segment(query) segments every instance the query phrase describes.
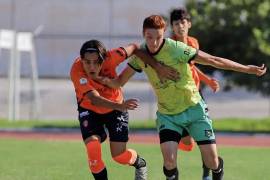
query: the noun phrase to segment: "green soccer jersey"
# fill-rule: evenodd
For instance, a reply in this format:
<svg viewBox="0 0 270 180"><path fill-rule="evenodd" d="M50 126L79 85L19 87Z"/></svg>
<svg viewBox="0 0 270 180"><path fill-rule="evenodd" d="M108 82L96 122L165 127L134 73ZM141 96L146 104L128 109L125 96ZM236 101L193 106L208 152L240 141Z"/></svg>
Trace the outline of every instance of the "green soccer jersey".
<svg viewBox="0 0 270 180"><path fill-rule="evenodd" d="M197 54L197 50L181 42L166 38L163 43L163 44L158 52L151 55L160 62L168 66L175 68L180 74L180 79L176 81L168 80L165 82L161 83L154 69L147 65L142 62L138 57L134 56L131 57L128 63L130 67L139 72L144 71L146 75L154 90L158 100L158 112L165 114L176 114L180 113L184 111L191 106L193 106L198 103L201 99L200 95L194 81L192 77L192 73L189 66L188 62L194 58ZM147 49L145 43L141 44L141 48Z"/></svg>

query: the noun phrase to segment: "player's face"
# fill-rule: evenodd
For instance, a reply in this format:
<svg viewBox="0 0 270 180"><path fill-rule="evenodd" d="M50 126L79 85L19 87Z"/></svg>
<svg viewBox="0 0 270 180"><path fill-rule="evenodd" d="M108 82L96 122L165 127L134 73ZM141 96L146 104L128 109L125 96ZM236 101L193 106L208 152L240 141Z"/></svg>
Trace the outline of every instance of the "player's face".
<svg viewBox="0 0 270 180"><path fill-rule="evenodd" d="M186 19L182 19L184 20L179 20L173 21L172 26L173 31L176 36L179 37L183 37L188 36L188 31L191 26L191 22Z"/></svg>
<svg viewBox="0 0 270 180"><path fill-rule="evenodd" d="M82 58L83 67L88 76L93 77L98 75L101 69L102 64L100 64L99 59L98 53L94 52L86 52L83 59Z"/></svg>
<svg viewBox="0 0 270 180"><path fill-rule="evenodd" d="M154 53L158 51L163 42L165 29L145 29L144 34L144 39L145 37L146 44L148 48L151 53Z"/></svg>

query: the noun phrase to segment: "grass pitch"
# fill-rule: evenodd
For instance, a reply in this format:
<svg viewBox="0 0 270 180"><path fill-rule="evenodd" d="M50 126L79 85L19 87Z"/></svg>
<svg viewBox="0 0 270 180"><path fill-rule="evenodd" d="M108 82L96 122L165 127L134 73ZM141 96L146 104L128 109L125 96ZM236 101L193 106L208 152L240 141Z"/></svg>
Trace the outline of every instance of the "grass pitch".
<svg viewBox="0 0 270 180"><path fill-rule="evenodd" d="M85 180L93 179L88 170L85 150L82 142L74 141L51 141L29 140L18 140L6 138L0 138L0 180L78 180L76 179ZM228 147L219 147L219 154L225 159L225 179L232 180L253 180L257 179L264 180L268 180L270 176L270 148L250 148ZM149 172L149 180L165 180L162 171L162 157L159 149L159 145L141 144L129 144L129 148L134 148L142 156L147 160ZM178 164L180 168L180 178L183 180L199 180L201 176L201 163L200 154L197 147L195 150L189 153L181 151L178 155ZM110 155L108 143L103 143L103 156L107 167L110 180L130 180L134 179L134 168L132 167L119 165L112 160Z"/></svg>

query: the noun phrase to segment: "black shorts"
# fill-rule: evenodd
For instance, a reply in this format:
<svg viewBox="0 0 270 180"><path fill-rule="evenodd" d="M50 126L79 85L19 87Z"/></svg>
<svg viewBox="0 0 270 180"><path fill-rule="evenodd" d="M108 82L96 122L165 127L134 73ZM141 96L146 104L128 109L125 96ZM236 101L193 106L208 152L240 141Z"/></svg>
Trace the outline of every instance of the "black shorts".
<svg viewBox="0 0 270 180"><path fill-rule="evenodd" d="M97 135L101 137L101 142L105 141L107 137L106 130L105 131L106 128L109 134L110 141L119 142L127 142L128 140L128 130L129 132L128 123L128 118L129 120L128 112L123 112L115 110L111 112L104 114L99 114L93 111L80 107L78 109L79 115L79 119L81 132L83 139L84 140L89 137L93 135Z"/></svg>
<svg viewBox="0 0 270 180"><path fill-rule="evenodd" d="M185 129L184 128L183 132L181 136L178 132L172 130L166 129L165 129L159 132L160 145L161 144L168 141L174 141L178 143L179 143L181 139L187 136L190 136L189 132Z"/></svg>

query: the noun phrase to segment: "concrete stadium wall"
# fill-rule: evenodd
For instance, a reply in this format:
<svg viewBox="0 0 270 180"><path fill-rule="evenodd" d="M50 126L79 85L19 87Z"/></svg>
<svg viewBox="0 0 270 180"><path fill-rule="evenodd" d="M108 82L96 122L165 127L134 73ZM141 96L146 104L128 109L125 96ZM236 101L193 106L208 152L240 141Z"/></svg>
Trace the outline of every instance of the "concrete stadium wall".
<svg viewBox="0 0 270 180"><path fill-rule="evenodd" d="M18 31L27 31L34 32L39 26L42 30L41 33L35 37L35 42L37 54L38 68L40 77L68 77L70 67L74 59L78 54L79 49L82 43L89 39L95 38L103 41L108 48L124 45L130 42L138 42L142 41L141 33L143 20L147 15L156 14L168 15L171 8L183 6L183 0L151 0L147 1L143 0L75 0L48 0L44 1L40 0L0 0L0 29L11 29L15 28ZM9 52L2 49L0 59L0 75L3 76L7 75L8 67ZM26 76L29 72L28 63L29 55L24 53L22 59L24 65L22 68L22 74Z"/></svg>

